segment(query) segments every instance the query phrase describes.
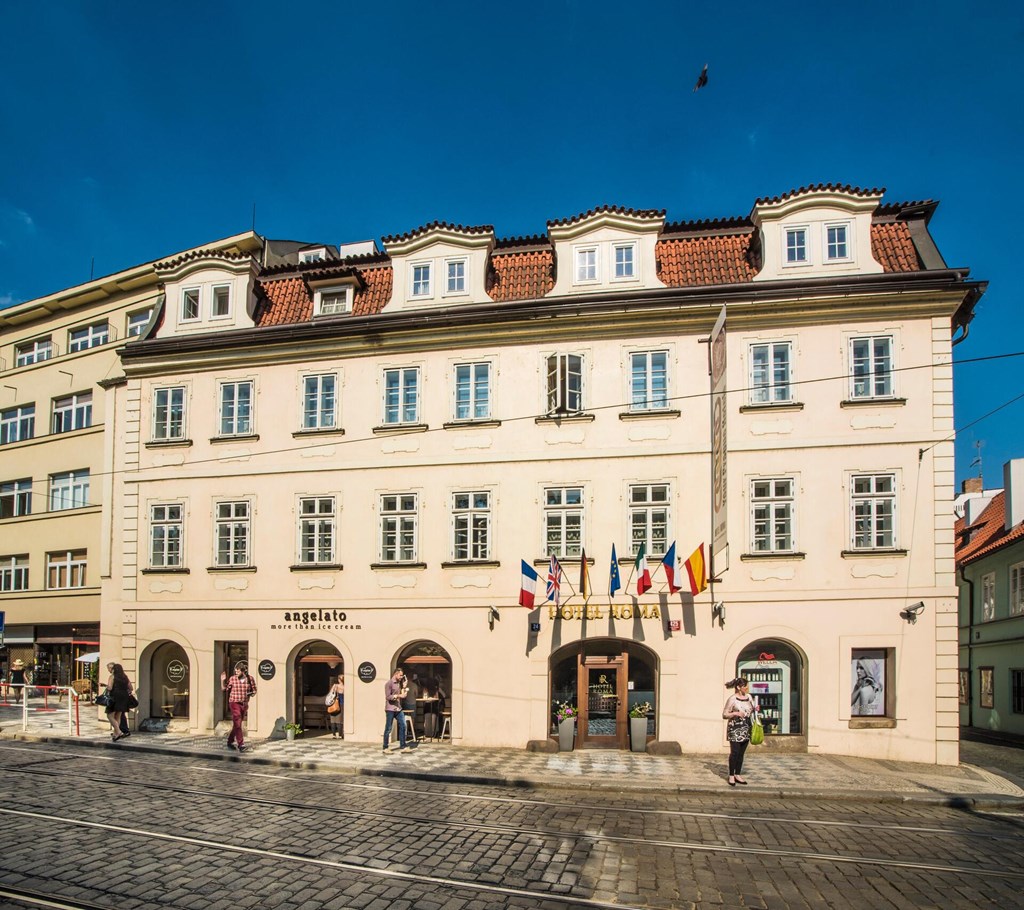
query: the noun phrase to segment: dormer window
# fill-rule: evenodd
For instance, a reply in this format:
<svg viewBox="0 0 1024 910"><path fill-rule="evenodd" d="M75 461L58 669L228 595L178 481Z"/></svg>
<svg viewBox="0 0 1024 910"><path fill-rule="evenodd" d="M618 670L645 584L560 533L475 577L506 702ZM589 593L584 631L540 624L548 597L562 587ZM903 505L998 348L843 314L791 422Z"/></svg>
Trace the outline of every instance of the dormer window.
<svg viewBox="0 0 1024 910"><path fill-rule="evenodd" d="M198 320L200 315L200 288L189 288L182 291L181 315L181 322Z"/></svg>
<svg viewBox="0 0 1024 910"><path fill-rule="evenodd" d="M225 318L230 316L230 286L217 286L213 288L212 318Z"/></svg>
<svg viewBox="0 0 1024 910"><path fill-rule="evenodd" d="M807 250L807 229L803 227L798 228L790 228L786 230L786 247L785 252L787 264L804 264L808 261Z"/></svg>
<svg viewBox="0 0 1024 910"><path fill-rule="evenodd" d="M598 252L596 247L577 248L575 255L576 259L575 277L576 275L576 283L597 282Z"/></svg>
<svg viewBox="0 0 1024 910"><path fill-rule="evenodd" d="M325 288L317 291L315 295L314 316L340 315L351 311L351 298L352 288L346 287Z"/></svg>
<svg viewBox="0 0 1024 910"><path fill-rule="evenodd" d="M299 263L308 263L324 261L326 257L324 248L318 248L314 249L299 251L298 258Z"/></svg>
<svg viewBox="0 0 1024 910"><path fill-rule="evenodd" d="M627 280L636 278L636 243L614 244L614 280Z"/></svg>
<svg viewBox="0 0 1024 910"><path fill-rule="evenodd" d="M464 259L451 259L446 261L446 277L445 294L462 294L466 293L466 271L467 261Z"/></svg>
<svg viewBox="0 0 1024 910"><path fill-rule="evenodd" d="M826 258L827 262L847 261L851 260L849 237L849 224L830 224L825 226L826 242Z"/></svg>
<svg viewBox="0 0 1024 910"><path fill-rule="evenodd" d="M432 263L421 263L412 265L412 275L411 296L416 297L428 297L432 295Z"/></svg>

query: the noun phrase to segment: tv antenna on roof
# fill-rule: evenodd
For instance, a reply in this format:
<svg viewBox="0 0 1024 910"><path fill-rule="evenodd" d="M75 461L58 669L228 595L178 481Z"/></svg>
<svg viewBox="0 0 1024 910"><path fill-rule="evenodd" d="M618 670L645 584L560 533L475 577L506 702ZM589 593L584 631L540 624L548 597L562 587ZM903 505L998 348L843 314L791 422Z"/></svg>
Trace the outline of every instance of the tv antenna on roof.
<svg viewBox="0 0 1024 910"><path fill-rule="evenodd" d="M984 443L981 439L975 441L974 445L977 451L975 458L971 461L971 468L978 466L978 479L981 480L983 486L983 474L981 450L984 444Z"/></svg>

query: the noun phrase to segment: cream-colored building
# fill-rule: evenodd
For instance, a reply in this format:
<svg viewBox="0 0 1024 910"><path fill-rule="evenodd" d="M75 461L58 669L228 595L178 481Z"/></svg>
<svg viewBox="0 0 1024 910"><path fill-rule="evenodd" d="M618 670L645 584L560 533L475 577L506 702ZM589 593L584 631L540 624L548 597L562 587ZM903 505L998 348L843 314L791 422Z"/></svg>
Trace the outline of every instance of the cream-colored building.
<svg viewBox="0 0 1024 910"><path fill-rule="evenodd" d="M298 250L283 256L213 247L153 264L165 297L151 331L121 347L123 377L106 384L107 470L118 480L103 487L102 646L142 685L142 716L201 733L226 718L219 673L243 661L260 686L249 717L250 736L266 736L295 721L314 733L324 725L323 695L334 672L345 680L344 734L355 741L378 741L383 727L383 682L399 663L418 678L420 696L414 726L444 728L455 744L545 747L554 731L554 703L578 706L577 746L629 748L628 708L649 701L648 742L654 750L708 751L724 748L723 684L740 671L750 678L769 726L768 747L944 763L957 762L956 592L953 565L952 343L962 336L984 287L945 265L926 229L935 204L882 204L880 191L819 185L755 203L748 218L670 224L663 213L606 207L548 224L542 236L502 240L490 228L435 223L376 245ZM724 306L726 391L717 502L723 521L711 589L670 593L661 559L674 541L677 569L704 542L710 560L712 500L708 338ZM638 596L633 563L642 543L653 578L652 589ZM531 568L540 575L534 608L519 607L521 581ZM559 604L544 599L552 554L563 569ZM608 595L613 544L623 589ZM584 550L593 593L580 593Z"/></svg>

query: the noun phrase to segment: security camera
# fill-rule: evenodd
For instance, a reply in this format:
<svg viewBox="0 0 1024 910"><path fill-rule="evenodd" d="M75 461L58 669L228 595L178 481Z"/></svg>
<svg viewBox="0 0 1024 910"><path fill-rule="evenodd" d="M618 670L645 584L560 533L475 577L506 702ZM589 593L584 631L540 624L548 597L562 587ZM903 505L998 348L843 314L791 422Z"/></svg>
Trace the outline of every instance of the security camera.
<svg viewBox="0 0 1024 910"><path fill-rule="evenodd" d="M926 609L923 600L907 607L900 612L900 617L910 624L915 624L919 615Z"/></svg>

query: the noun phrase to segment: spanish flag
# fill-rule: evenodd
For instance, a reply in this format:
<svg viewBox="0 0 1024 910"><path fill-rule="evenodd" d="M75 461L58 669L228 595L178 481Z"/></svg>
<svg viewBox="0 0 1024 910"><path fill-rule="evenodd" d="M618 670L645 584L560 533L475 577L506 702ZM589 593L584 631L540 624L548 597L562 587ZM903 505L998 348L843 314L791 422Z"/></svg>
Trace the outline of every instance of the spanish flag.
<svg viewBox="0 0 1024 910"><path fill-rule="evenodd" d="M695 596L707 588L707 577L703 543L702 542L685 563L690 585L691 594Z"/></svg>
<svg viewBox="0 0 1024 910"><path fill-rule="evenodd" d="M580 572L579 593L585 600L591 596L591 588L588 565L585 549L581 549L581 563Z"/></svg>

